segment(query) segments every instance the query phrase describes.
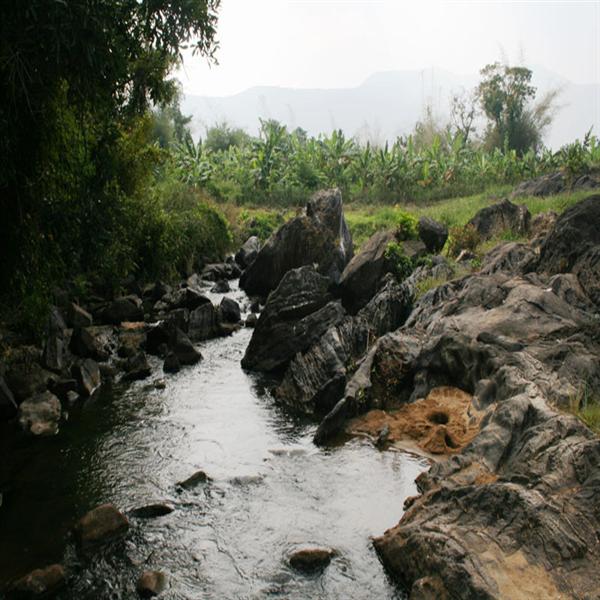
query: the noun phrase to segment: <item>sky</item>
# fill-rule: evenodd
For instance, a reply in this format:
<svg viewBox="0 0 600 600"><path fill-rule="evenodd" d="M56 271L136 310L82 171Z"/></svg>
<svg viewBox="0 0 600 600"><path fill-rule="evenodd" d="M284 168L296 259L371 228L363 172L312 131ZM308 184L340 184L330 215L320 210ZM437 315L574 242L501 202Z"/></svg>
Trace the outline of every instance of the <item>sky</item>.
<svg viewBox="0 0 600 600"><path fill-rule="evenodd" d="M513 2L398 0L223 0L219 11L217 65L208 65L206 59L185 52L183 68L177 74L185 93L209 96L227 96L257 85L303 88L341 88L358 86L371 74L382 71L437 67L459 74L476 74L483 65L498 60L507 60L513 64L540 65L573 83L600 83L600 1L527 1Z"/></svg>

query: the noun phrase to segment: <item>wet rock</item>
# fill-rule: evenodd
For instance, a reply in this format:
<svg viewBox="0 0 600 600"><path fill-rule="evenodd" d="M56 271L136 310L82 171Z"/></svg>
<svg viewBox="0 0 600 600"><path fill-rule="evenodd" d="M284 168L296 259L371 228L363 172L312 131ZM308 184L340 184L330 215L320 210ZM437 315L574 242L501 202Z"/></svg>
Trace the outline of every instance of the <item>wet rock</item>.
<svg viewBox="0 0 600 600"><path fill-rule="evenodd" d="M166 587L167 583L167 578L165 574L159 571L144 571L138 580L136 589L141 598L149 598L158 596Z"/></svg>
<svg viewBox="0 0 600 600"><path fill-rule="evenodd" d="M249 314L245 321L245 326L250 328L254 328L256 325L258 321L258 316L254 313L250 313L252 314Z"/></svg>
<svg viewBox="0 0 600 600"><path fill-rule="evenodd" d="M64 354L65 356L65 342L62 336L56 333L52 333L47 338L44 345L44 350L42 359L45 367L51 371L60 372L64 369L65 365Z"/></svg>
<svg viewBox="0 0 600 600"><path fill-rule="evenodd" d="M71 328L82 327L82 328L91 326L93 323L92 315L80 306L74 303L69 303L67 310L67 323Z"/></svg>
<svg viewBox="0 0 600 600"><path fill-rule="evenodd" d="M7 367L5 375L6 383L11 391L17 404L37 393L45 391L58 377L53 373L42 368L39 363L40 357L39 350L31 346L25 346L14 348L11 354L11 362Z"/></svg>
<svg viewBox="0 0 600 600"><path fill-rule="evenodd" d="M242 361L243 368L270 371L284 367L296 354L305 350L318 340L325 331L342 320L346 314L340 303L332 301L328 291L329 279L317 273L312 266L305 266L287 272L276 289L272 292L254 330L252 337Z"/></svg>
<svg viewBox="0 0 600 600"><path fill-rule="evenodd" d="M245 269L253 263L260 250L261 244L259 238L256 236L250 236L238 251L235 256L235 260L242 269Z"/></svg>
<svg viewBox="0 0 600 600"><path fill-rule="evenodd" d="M600 245L600 228L598 224L600 220L600 195L593 195L569 208L558 218L554 227L540 248L540 259L539 270L548 273L564 273L572 270L579 259L594 247Z"/></svg>
<svg viewBox="0 0 600 600"><path fill-rule="evenodd" d="M17 405L13 395L3 377L0 377L0 421L9 419L13 417L17 414Z"/></svg>
<svg viewBox="0 0 600 600"><path fill-rule="evenodd" d="M165 357L163 368L164 373L178 373L181 369L181 364L179 360L175 354L171 353Z"/></svg>
<svg viewBox="0 0 600 600"><path fill-rule="evenodd" d="M200 306L191 312L188 330L188 335L192 341L201 341L215 337L218 333L218 311L212 303L208 303Z"/></svg>
<svg viewBox="0 0 600 600"><path fill-rule="evenodd" d="M329 190L316 193L309 202L303 215L294 218L285 224L273 234L261 249L253 263L245 270L240 280L240 287L250 295L267 296L270 291L275 289L288 271L306 265L316 264L318 272L337 282L345 266L352 257L352 239L344 219L341 194L339 190Z"/></svg>
<svg viewBox="0 0 600 600"><path fill-rule="evenodd" d="M132 381L144 379L150 376L151 372L151 368L147 360L146 355L142 352L138 352L137 354L126 360L124 367L126 372L123 377L123 381Z"/></svg>
<svg viewBox="0 0 600 600"><path fill-rule="evenodd" d="M231 289L227 280L218 280L214 286L209 290L213 293L226 293L231 291Z"/></svg>
<svg viewBox="0 0 600 600"><path fill-rule="evenodd" d="M57 396L60 400L66 400L69 392L77 390L78 384L76 380L72 378L61 378L54 382L53 383L50 388L50 391Z"/></svg>
<svg viewBox="0 0 600 600"><path fill-rule="evenodd" d="M295 569L302 572L309 573L320 571L327 567L335 555L334 551L328 548L307 548L293 552L289 557L289 564Z"/></svg>
<svg viewBox="0 0 600 600"><path fill-rule="evenodd" d="M106 361L109 355L102 346L100 341L92 332L89 328L83 328L79 327L73 330L69 346L72 353L82 358L90 358L99 361Z"/></svg>
<svg viewBox="0 0 600 600"><path fill-rule="evenodd" d="M87 359L79 363L74 364L71 369L73 377L77 380L80 392L83 397L90 397L98 390L101 384L101 375L98 363L91 359Z"/></svg>
<svg viewBox="0 0 600 600"><path fill-rule="evenodd" d="M131 515L136 518L145 519L153 519L168 515L174 511L174 509L171 505L164 503L156 503L137 508L131 511Z"/></svg>
<svg viewBox="0 0 600 600"><path fill-rule="evenodd" d="M174 292L167 297L163 298L162 302L166 302L171 310L174 310L180 308L185 308L192 311L202 305L210 303L210 299L202 294L201 292L191 287L185 287Z"/></svg>
<svg viewBox="0 0 600 600"><path fill-rule="evenodd" d="M221 301L219 307L219 311L222 321L226 323L238 323L241 319L241 312L239 304L234 300L225 296Z"/></svg>
<svg viewBox="0 0 600 600"><path fill-rule="evenodd" d="M146 341L146 336L145 332L142 328L141 330L124 330L119 333L117 354L122 358L129 358L141 351Z"/></svg>
<svg viewBox="0 0 600 600"><path fill-rule="evenodd" d="M469 222L484 240L504 231L511 231L515 233L523 235L529 232L531 217L530 213L526 206L522 205L515 205L506 199L500 202L484 208L479 211Z"/></svg>
<svg viewBox="0 0 600 600"><path fill-rule="evenodd" d="M44 436L55 435L58 431L58 427L61 416L61 407L59 399L50 392L46 391L36 395L20 404L18 414L19 422L24 431L37 436Z"/></svg>
<svg viewBox="0 0 600 600"><path fill-rule="evenodd" d="M429 253L434 254L440 252L443 248L448 237L448 228L444 225L428 217L422 216L419 220L419 236L425 245Z"/></svg>
<svg viewBox="0 0 600 600"><path fill-rule="evenodd" d="M173 326L166 321L162 321L149 328L146 334L146 349L148 353L155 355L161 355L163 348L167 348L173 333Z"/></svg>
<svg viewBox="0 0 600 600"><path fill-rule="evenodd" d="M339 284L340 293L344 306L353 314L366 305L376 292L382 279L389 267L385 254L389 244L396 241L395 233L391 231L381 231L372 236L361 248L360 252L354 256L342 273Z"/></svg>
<svg viewBox="0 0 600 600"><path fill-rule="evenodd" d="M188 478L178 483L177 482L177 487L184 489L191 489L197 486L197 485L206 483L212 480L208 476L203 470L198 471Z"/></svg>
<svg viewBox="0 0 600 600"><path fill-rule="evenodd" d="M172 310L168 313L166 320L171 323L176 327L187 333L189 329L190 319L190 310L187 308L180 308Z"/></svg>
<svg viewBox="0 0 600 600"><path fill-rule="evenodd" d="M95 508L82 517L75 527L74 532L77 543L80 548L85 551L91 550L96 546L109 542L125 534L129 528L129 523L126 517L113 505L106 503Z"/></svg>
<svg viewBox="0 0 600 600"><path fill-rule="evenodd" d="M234 263L210 263L205 266L202 271L201 276L202 279L208 281L216 281L224 279L236 279L241 275L241 271L238 265Z"/></svg>
<svg viewBox="0 0 600 600"><path fill-rule="evenodd" d="M32 600L52 597L63 588L66 582L65 572L63 566L59 564L54 564L47 567L33 570L29 573L12 584L7 592L7 600Z"/></svg>
<svg viewBox="0 0 600 600"><path fill-rule="evenodd" d="M135 295L130 295L115 299L106 307L101 312L101 318L104 323L116 325L128 321L133 322L138 321L142 321L144 317L142 307L142 303L139 297Z"/></svg>
<svg viewBox="0 0 600 600"><path fill-rule="evenodd" d="M169 294L172 290L171 286L160 281L159 281L145 287L143 291L143 298L149 298L151 301L156 302L163 298L167 294Z"/></svg>
<svg viewBox="0 0 600 600"><path fill-rule="evenodd" d="M202 355L194 346L187 335L176 327L169 342L169 346L172 352L177 358L182 365L194 365L202 359Z"/></svg>

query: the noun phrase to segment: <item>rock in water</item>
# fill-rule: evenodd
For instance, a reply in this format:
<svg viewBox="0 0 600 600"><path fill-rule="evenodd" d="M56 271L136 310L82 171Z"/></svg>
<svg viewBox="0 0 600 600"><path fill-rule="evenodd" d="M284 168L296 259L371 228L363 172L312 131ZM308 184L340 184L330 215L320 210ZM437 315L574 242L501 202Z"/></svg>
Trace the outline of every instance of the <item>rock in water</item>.
<svg viewBox="0 0 600 600"><path fill-rule="evenodd" d="M32 600L52 597L65 585L66 581L64 569L62 565L58 564L54 564L47 567L39 569L35 569L11 585L7 592L7 600Z"/></svg>
<svg viewBox="0 0 600 600"><path fill-rule="evenodd" d="M334 551L328 548L306 548L294 552L290 555L289 560L290 565L296 570L309 573L320 571L327 567L335 555Z"/></svg>
<svg viewBox="0 0 600 600"><path fill-rule="evenodd" d="M181 369L181 364L179 360L175 354L169 353L166 357L164 361L163 368L164 373L178 373Z"/></svg>
<svg viewBox="0 0 600 600"><path fill-rule="evenodd" d="M344 268L351 258L353 253L351 236L344 218L342 200L340 191L336 189L316 193L307 205L305 213L289 221L273 234L258 253L255 260L244 272L240 280L240 287L250 295L267 296L271 290L275 289L288 271L306 265L316 264L318 272L337 282Z"/></svg>
<svg viewBox="0 0 600 600"><path fill-rule="evenodd" d="M234 300L228 297L224 297L221 302L219 306L219 311L222 321L226 323L239 323L241 319L241 312L239 304Z"/></svg>
<svg viewBox="0 0 600 600"><path fill-rule="evenodd" d="M500 202L484 208L477 212L475 216L469 221L469 225L473 226L483 240L490 239L495 235L504 231L511 231L518 234L527 234L530 227L531 216L529 211L525 205L516 205L506 199Z"/></svg>
<svg viewBox="0 0 600 600"><path fill-rule="evenodd" d="M288 271L275 291L270 294L266 305L257 323L242 362L244 368L266 371L272 371L283 367L299 352L303 352L319 339L325 331L342 320L346 314L340 303L333 301L328 291L329 279L317 273L312 266L305 266Z"/></svg>
<svg viewBox="0 0 600 600"><path fill-rule="evenodd" d="M191 476L183 481L178 483L177 487L184 489L191 489L202 483L206 483L210 481L210 479L204 471L200 470L195 473Z"/></svg>
<svg viewBox="0 0 600 600"><path fill-rule="evenodd" d="M128 359L125 364L125 368L126 372L122 379L125 381L132 381L144 379L150 376L151 372L151 369L146 356L143 352L139 352Z"/></svg>
<svg viewBox="0 0 600 600"><path fill-rule="evenodd" d="M218 332L218 312L214 305L209 302L198 307L191 312L188 333L189 336L192 341L201 341L216 336Z"/></svg>
<svg viewBox="0 0 600 600"><path fill-rule="evenodd" d="M253 263L257 256L261 246L259 238L256 236L250 236L235 255L235 260L242 269L246 269Z"/></svg>
<svg viewBox="0 0 600 600"><path fill-rule="evenodd" d="M26 431L34 435L44 436L55 435L58 431L58 427L61 416L61 407L59 399L50 392L47 391L36 395L22 403L19 408L19 421L22 428Z"/></svg>
<svg viewBox="0 0 600 600"><path fill-rule="evenodd" d="M79 386L79 390L84 397L89 397L93 395L96 390L98 390L101 384L101 376L98 363L91 359L87 359L79 363L73 365L71 371Z"/></svg>
<svg viewBox="0 0 600 600"><path fill-rule="evenodd" d="M118 325L122 322L127 321L142 321L144 317L143 312L141 299L135 295L131 295L115 299L101 313L101 317L104 323Z"/></svg>
<svg viewBox="0 0 600 600"><path fill-rule="evenodd" d="M103 504L88 512L76 525L74 529L75 536L79 547L86 551L98 545L103 544L121 536L127 532L129 528L129 523L126 517L112 504Z"/></svg>
<svg viewBox="0 0 600 600"><path fill-rule="evenodd" d="M156 503L137 508L131 511L131 515L136 518L145 519L152 519L167 515L173 512L174 509L171 505L163 503Z"/></svg>
<svg viewBox="0 0 600 600"><path fill-rule="evenodd" d="M165 574L159 571L144 571L137 582L137 591L141 598L150 598L158 596L166 587L167 583L167 578Z"/></svg>
<svg viewBox="0 0 600 600"><path fill-rule="evenodd" d="M213 293L226 293L231 291L230 285L229 284L227 280L222 279L217 281L210 291Z"/></svg>
<svg viewBox="0 0 600 600"><path fill-rule="evenodd" d="M444 225L428 217L422 216L419 220L419 237L424 243L429 253L436 254L442 250L448 237L448 228Z"/></svg>

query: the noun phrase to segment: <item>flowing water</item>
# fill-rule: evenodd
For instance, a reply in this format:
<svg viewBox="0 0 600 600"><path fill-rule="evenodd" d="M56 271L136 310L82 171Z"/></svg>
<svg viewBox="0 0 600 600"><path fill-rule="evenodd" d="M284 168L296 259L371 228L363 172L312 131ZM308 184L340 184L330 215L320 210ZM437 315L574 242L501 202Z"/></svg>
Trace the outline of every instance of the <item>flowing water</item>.
<svg viewBox="0 0 600 600"><path fill-rule="evenodd" d="M244 328L230 337L216 339L199 345L205 360L166 379L166 388L157 390L151 383L162 375L158 361L152 378L123 389L115 386L72 411L57 437L35 440L0 429L0 585L34 568L62 561L71 575L69 590L60 597L71 600L135 598L135 581L143 569L158 569L169 574L169 587L160 597L174 599L252 599L256 598L329 599L402 598L401 593L386 576L369 539L399 522L405 497L415 494L414 478L427 466L423 460L402 453L377 451L368 441L356 439L326 450L313 446L314 424L295 419L274 403L268 391L273 380L243 371L239 364L252 332ZM176 509L169 515L149 520L130 518L131 528L124 540L113 544L88 559L78 558L68 534L75 520L91 508L108 501L125 511L155 502L167 502ZM294 572L285 561L290 552L308 544L335 548L337 555L321 575L304 575ZM181 493L175 484L202 468L213 480ZM243 301L243 294L236 289L231 296Z"/></svg>

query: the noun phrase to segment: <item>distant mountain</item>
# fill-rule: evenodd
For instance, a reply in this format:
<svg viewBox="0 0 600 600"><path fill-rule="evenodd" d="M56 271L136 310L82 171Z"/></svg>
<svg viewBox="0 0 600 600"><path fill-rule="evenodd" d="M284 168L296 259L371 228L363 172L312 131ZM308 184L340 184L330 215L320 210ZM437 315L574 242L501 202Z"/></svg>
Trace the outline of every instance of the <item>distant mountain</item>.
<svg viewBox="0 0 600 600"><path fill-rule="evenodd" d="M210 97L186 95L182 103L184 113L192 115L194 132L201 136L207 126L224 120L251 133L257 133L259 118L272 118L284 123L290 128L301 127L314 135L340 128L348 135L356 135L362 139L380 143L410 132L423 114L425 106L430 105L442 121L447 121L451 96L462 89L471 90L479 80L477 75L458 75L435 68L414 71L388 71L374 74L358 87L342 89L298 89L262 86L250 88L238 94L224 97ZM559 86L562 90L559 102L562 107L546 137L545 143L554 149L582 137L593 124L595 133L600 135L600 84L574 84L541 67L533 67L534 83L538 88L538 96L546 90Z"/></svg>

